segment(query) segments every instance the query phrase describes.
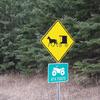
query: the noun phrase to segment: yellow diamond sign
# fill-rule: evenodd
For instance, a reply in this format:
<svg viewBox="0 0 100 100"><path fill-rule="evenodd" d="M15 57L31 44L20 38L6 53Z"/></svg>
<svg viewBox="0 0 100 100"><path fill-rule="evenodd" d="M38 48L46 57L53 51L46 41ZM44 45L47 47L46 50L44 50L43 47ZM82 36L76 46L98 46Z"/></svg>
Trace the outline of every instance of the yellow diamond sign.
<svg viewBox="0 0 100 100"><path fill-rule="evenodd" d="M43 44L46 49L47 47L47 49L57 62L60 62L61 60L69 50L74 43L74 41L71 35L70 34L65 28L59 20L57 20L52 26L41 39L41 43Z"/></svg>

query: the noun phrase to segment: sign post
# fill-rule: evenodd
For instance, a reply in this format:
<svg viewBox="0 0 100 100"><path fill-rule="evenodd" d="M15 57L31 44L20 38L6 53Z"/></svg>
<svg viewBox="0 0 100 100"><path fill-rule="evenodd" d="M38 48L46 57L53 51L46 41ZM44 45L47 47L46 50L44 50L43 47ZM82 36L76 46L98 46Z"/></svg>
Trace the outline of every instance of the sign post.
<svg viewBox="0 0 100 100"><path fill-rule="evenodd" d="M43 45L49 52L57 63L52 63L48 64L48 83L57 83L57 100L60 100L60 84L61 82L65 82L68 81L69 74L68 73L68 67L69 67L68 63L59 63L57 62L61 62L62 59L65 55L70 49L74 43L74 40L68 31L59 20L57 20L46 33L41 39L41 42Z"/></svg>
<svg viewBox="0 0 100 100"><path fill-rule="evenodd" d="M57 83L57 100L60 100L60 83Z"/></svg>

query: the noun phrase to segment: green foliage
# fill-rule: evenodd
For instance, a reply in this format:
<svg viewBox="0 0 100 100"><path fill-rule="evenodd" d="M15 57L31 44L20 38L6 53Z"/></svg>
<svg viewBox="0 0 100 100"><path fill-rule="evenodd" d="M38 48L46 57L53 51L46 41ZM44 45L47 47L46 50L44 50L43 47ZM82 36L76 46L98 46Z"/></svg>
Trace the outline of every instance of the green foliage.
<svg viewBox="0 0 100 100"><path fill-rule="evenodd" d="M48 29L56 19L60 19L62 22L68 29L71 34L75 39L76 42L74 46L70 51L63 61L64 62L68 62L72 65L73 65L80 70L85 73L100 72L100 66L99 68L100 62L100 8L100 1L98 0L0 0L0 73L8 72L13 71L24 73L24 74L37 73L41 72L47 68L47 64L50 62L54 62L54 61L47 51L46 51L40 43L40 39L41 37Z"/></svg>

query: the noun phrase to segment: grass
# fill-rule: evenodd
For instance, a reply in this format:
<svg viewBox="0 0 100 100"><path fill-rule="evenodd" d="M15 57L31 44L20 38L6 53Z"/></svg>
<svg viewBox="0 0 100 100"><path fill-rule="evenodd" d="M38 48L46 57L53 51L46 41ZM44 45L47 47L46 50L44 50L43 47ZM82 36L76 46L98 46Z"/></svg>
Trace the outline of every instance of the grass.
<svg viewBox="0 0 100 100"><path fill-rule="evenodd" d="M56 94L57 90L55 89L57 89L56 84L48 84L47 81L46 75L38 75L30 77L26 77L21 75L14 75L10 74L12 75L1 75L0 78L0 100L56 100ZM99 100L100 96L99 93L100 95L100 86L85 88L83 86L79 85L72 79L69 79L71 80L67 83L61 83L61 100Z"/></svg>

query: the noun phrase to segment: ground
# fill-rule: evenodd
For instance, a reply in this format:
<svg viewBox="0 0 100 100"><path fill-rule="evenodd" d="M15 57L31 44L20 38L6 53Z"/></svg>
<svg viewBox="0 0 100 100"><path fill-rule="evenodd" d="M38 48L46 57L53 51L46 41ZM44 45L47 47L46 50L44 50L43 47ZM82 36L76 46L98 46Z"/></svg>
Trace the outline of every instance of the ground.
<svg viewBox="0 0 100 100"><path fill-rule="evenodd" d="M0 78L0 100L57 100L56 91L57 93L57 85L55 84L51 84L49 83L48 85L46 75L36 75L29 78L24 77L26 76L18 75L1 75ZM68 81L70 82L65 83L61 83L61 100L100 100L100 86L96 86L84 88L83 86L79 85L72 79L70 80Z"/></svg>

